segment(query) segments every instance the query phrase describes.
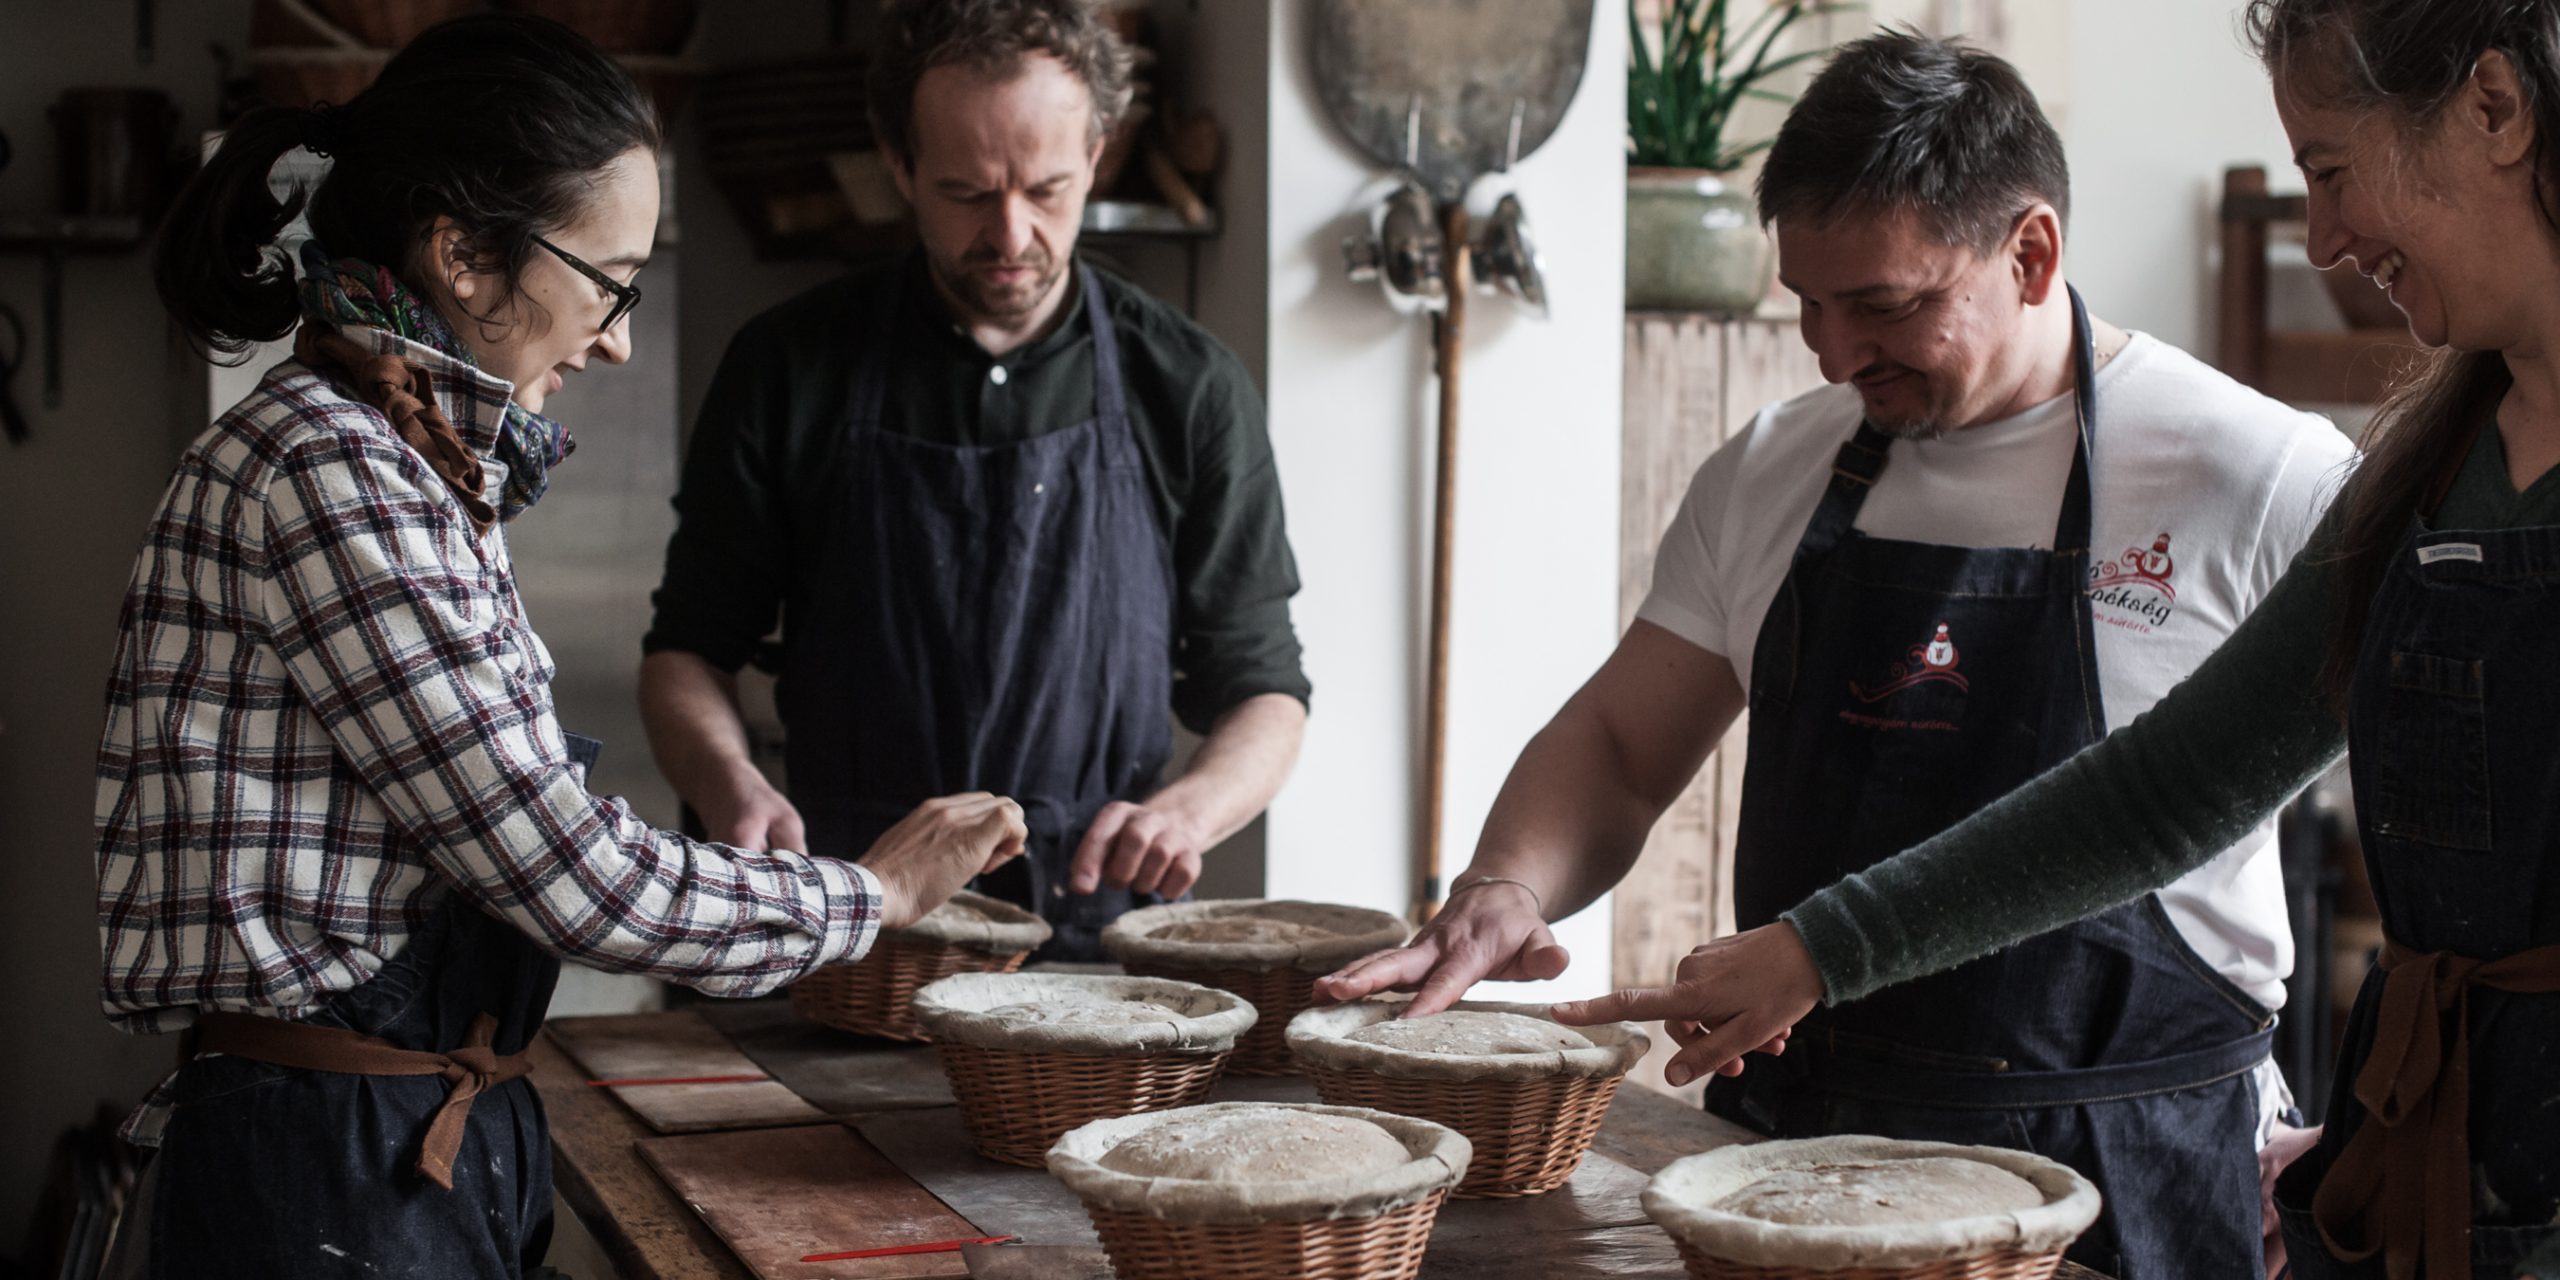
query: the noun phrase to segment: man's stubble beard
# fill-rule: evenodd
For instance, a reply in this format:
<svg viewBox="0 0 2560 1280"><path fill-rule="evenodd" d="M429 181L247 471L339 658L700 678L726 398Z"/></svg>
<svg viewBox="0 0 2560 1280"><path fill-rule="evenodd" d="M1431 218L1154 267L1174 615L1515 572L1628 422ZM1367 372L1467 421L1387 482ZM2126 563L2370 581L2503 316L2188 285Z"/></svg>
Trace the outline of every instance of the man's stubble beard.
<svg viewBox="0 0 2560 1280"><path fill-rule="evenodd" d="M973 272L972 267L995 264L996 259L963 257L956 264L936 259L932 265L944 288L968 314L965 318L997 323L1016 321L1030 314L1054 291L1067 269L1064 258L1047 254L1044 249L1037 258L1027 257L1015 265L1030 265L1039 271L1031 283L1019 292L990 290Z"/></svg>

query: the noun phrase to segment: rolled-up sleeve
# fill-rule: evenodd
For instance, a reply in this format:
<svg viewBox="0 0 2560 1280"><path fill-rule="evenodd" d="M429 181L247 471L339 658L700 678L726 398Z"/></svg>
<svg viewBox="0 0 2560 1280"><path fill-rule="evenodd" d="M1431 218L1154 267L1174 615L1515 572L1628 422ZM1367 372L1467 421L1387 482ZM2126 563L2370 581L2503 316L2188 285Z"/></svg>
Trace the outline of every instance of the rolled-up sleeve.
<svg viewBox="0 0 2560 1280"><path fill-rule="evenodd" d="M736 335L715 374L689 446L674 504L679 521L668 545L661 583L653 596L654 618L642 641L644 653L672 650L693 653L725 671L739 670L775 625L788 584L793 545L787 494L780 486L783 452L780 442L789 425L789 381L779 349L759 323Z"/></svg>
<svg viewBox="0 0 2560 1280"><path fill-rule="evenodd" d="M483 563L471 532L414 455L386 446L330 437L302 446L284 462L265 499L269 533L261 615L291 684L326 729L335 751L433 867L472 900L557 954L593 968L654 974L722 995L761 995L822 964L866 953L880 923L880 885L867 870L839 860L694 842L647 826L617 799L591 797L570 764L531 640L503 576Z"/></svg>
<svg viewBox="0 0 2560 1280"><path fill-rule="evenodd" d="M1262 400L1239 361L1216 349L1189 416L1190 482L1174 538L1179 604L1174 702L1178 718L1191 730L1205 733L1221 714L1255 695L1278 692L1307 703L1311 693L1289 607L1300 581L1287 536L1280 478L1269 439Z"/></svg>

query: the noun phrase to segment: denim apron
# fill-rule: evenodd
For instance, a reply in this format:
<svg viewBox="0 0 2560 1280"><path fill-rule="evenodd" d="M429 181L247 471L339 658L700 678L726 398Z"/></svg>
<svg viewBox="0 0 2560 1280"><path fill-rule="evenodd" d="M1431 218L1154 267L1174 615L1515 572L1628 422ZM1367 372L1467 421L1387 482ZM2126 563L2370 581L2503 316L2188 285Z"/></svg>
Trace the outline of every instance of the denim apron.
<svg viewBox="0 0 2560 1280"><path fill-rule="evenodd" d="M2432 532L2421 525L2390 562L2366 623L2348 710L2350 765L2365 862L2388 939L2400 949L2493 961L2560 944L2560 706L2553 696L2554 636L2560 634L2560 527ZM2474 988L2468 993L2468 1170L2424 1172L2429 1191L2448 1190L2468 1212L2470 1269L2453 1278L2426 1271L2429 1280L2508 1279L2516 1265L2560 1228L2560 990L2541 993ZM2360 1087L2386 1013L2386 974L2378 967L2366 976L2350 1018L2321 1143L2280 1178L2276 1195L2294 1275L2305 1280L2386 1275L2384 1258L2343 1259L2326 1248L2312 1218L2313 1199L2352 1138L2374 1121Z"/></svg>
<svg viewBox="0 0 2560 1280"><path fill-rule="evenodd" d="M120 1236L102 1274L173 1280L288 1280L467 1277L488 1280L538 1274L553 1230L550 1146L544 1112L530 1080L515 1079L481 1092L473 1102L448 1190L430 1182L414 1167L424 1132L449 1091L437 1076L385 1077L294 1069L226 1055L203 1055L186 1062L174 1081L170 1117L135 1204L139 1236ZM561 964L523 934L448 891L397 955L367 982L329 997L302 1022L376 1036L400 1048L450 1053L483 1013L497 1020L490 1047L503 1056L522 1052L544 1021ZM601 755L600 740L562 731L571 763L583 780Z"/></svg>
<svg viewBox="0 0 2560 1280"><path fill-rule="evenodd" d="M430 1182L414 1166L424 1131L449 1089L435 1076L382 1077L296 1069L218 1054L189 1060L175 1080L172 1111L155 1162L147 1273L161 1280L390 1280L509 1280L536 1270L549 1244L553 1206L549 1138L541 1105L530 1080L515 1079L481 1093L472 1105L449 1191ZM377 1036L401 1048L445 1052L462 1045L471 1023L484 1012L498 1018L492 1045L501 1055L521 1052L540 1028L560 966L523 934L449 892L403 949L369 981L328 998L305 1022Z"/></svg>
<svg viewBox="0 0 2560 1280"><path fill-rule="evenodd" d="M852 418L822 491L840 496L802 565L801 614L788 623L777 703L785 724L788 784L816 854L853 859L915 806L935 796L982 789L1018 800L1030 831L1026 856L983 878L979 888L1041 912L1057 930L1042 959L1100 959L1099 930L1138 902L1127 889L1074 895L1065 883L1076 846L1104 805L1147 795L1171 755L1172 643L1175 591L1170 540L1159 518L1127 405L1119 344L1095 272L1079 266L1081 304L1095 349L1094 417L1010 445L952 447L883 429L884 343L872 343L855 383ZM879 323L893 323L897 290L888 290Z"/></svg>
<svg viewBox="0 0 2560 1280"><path fill-rule="evenodd" d="M1808 1015L1781 1057L1748 1056L1743 1077L1711 1081L1707 1105L1723 1117L1782 1138L1858 1133L2026 1149L2071 1165L2102 1188L2107 1210L2070 1257L2122 1280L2252 1276L2262 1271L2255 1145L2258 1105L2250 1073L2269 1054L2273 1016L2192 952L2154 897L2145 897L1940 974ZM1768 923L1815 891L1938 834L2106 734L2089 601L2092 453L2097 418L2092 337L2085 307L2072 293L2077 447L2052 549L1955 547L1867 537L1853 523L1887 462L1891 438L1866 423L1846 445L1755 644L1745 782L1736 858L1737 919L1743 928Z"/></svg>

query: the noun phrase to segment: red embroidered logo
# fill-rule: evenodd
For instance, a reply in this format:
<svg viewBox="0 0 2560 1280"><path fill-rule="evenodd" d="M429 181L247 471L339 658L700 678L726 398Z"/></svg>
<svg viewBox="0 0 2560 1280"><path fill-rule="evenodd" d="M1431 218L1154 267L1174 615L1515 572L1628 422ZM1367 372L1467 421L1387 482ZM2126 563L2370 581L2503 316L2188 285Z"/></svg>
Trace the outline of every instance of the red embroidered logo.
<svg viewBox="0 0 2560 1280"><path fill-rule="evenodd" d="M2170 554L2171 535L2163 531L2150 548L2130 548L2115 561L2093 567L2089 589L2094 593L2120 586L2136 587L2153 591L2173 602L2177 594L2170 580L2175 563Z"/></svg>
<svg viewBox="0 0 2560 1280"><path fill-rule="evenodd" d="M2162 531L2151 546L2130 548L2115 560L2091 565L2087 592L2092 604L2110 610L2101 620L2142 634L2167 623L2175 608L2176 591L2170 579L2176 565L2170 553L2171 535Z"/></svg>
<svg viewBox="0 0 2560 1280"><path fill-rule="evenodd" d="M1871 686L1852 680L1850 691L1863 702L1872 704L1894 694L1924 683L1947 683L1961 690L1969 690L1969 681L1957 669L1962 657L1946 624L1939 623L1930 641L1912 647L1903 659L1892 666L1881 681Z"/></svg>

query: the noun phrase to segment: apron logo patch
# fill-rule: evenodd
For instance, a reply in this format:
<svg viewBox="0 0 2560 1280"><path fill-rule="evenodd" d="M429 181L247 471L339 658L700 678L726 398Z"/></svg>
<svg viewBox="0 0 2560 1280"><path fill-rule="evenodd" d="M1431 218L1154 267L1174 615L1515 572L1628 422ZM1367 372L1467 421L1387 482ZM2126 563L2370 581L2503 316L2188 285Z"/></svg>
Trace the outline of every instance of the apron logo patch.
<svg viewBox="0 0 2560 1280"><path fill-rule="evenodd" d="M1946 683L1960 690L1969 690L1969 681L1957 670L1962 655L1951 638L1948 626L1942 623L1937 625L1931 640L1909 649L1904 657L1890 666L1882 679L1872 684L1852 680L1850 690L1861 702L1873 704L1904 690L1926 683Z"/></svg>
<svg viewBox="0 0 2560 1280"><path fill-rule="evenodd" d="M2093 606L2103 607L2118 615L2104 618L2112 624L2143 631L2166 624L2174 610L2177 593L2171 581L2175 565L2170 552L2171 534L2162 531L2151 546L2129 548L2116 560L2091 565L2088 593Z"/></svg>
<svg viewBox="0 0 2560 1280"><path fill-rule="evenodd" d="M2484 562L2483 548L2473 543L2445 543L2417 549L2417 558L2420 565L2425 566L2448 561Z"/></svg>

